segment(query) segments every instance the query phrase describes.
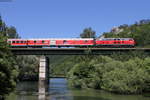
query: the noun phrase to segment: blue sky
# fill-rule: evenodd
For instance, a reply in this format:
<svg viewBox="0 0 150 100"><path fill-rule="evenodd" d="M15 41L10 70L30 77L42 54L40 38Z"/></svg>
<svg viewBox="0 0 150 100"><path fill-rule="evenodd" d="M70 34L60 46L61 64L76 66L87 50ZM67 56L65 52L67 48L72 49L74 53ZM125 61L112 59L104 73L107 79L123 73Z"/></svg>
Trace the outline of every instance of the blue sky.
<svg viewBox="0 0 150 100"><path fill-rule="evenodd" d="M79 37L79 35L83 30L83 29L88 27L92 27L92 29L96 31L97 36L98 36L104 32L108 32L113 27L118 26L122 24L132 24L142 19L150 19L150 0L12 0L12 2L0 2L0 12L4 21L5 21L7 25L11 26L11 25L16 27L19 34L22 38L65 38Z"/></svg>

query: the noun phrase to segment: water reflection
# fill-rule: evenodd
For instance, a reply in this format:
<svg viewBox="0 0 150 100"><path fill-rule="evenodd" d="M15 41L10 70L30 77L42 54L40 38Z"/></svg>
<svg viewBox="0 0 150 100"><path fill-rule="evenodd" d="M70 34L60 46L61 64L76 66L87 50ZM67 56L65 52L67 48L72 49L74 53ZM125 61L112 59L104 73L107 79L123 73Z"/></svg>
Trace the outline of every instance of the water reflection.
<svg viewBox="0 0 150 100"><path fill-rule="evenodd" d="M48 87L48 92L46 92L43 94L39 94L38 86L38 82L23 82L18 84L17 87L16 92L12 93L6 100L150 100L150 97L145 97L141 95L118 95L111 93L103 91L96 90L92 90L90 89L86 90L82 89L83 90L76 89L72 89L68 88L67 84L67 80L62 78L54 78L50 80L50 83ZM41 89L41 91L46 91L43 89Z"/></svg>
<svg viewBox="0 0 150 100"><path fill-rule="evenodd" d="M51 79L50 82L49 88L50 100L73 100L72 95L71 97L71 92L69 90L67 86L67 80L63 78L59 79L61 78L53 78L55 79Z"/></svg>
<svg viewBox="0 0 150 100"><path fill-rule="evenodd" d="M46 82L44 80L40 80L38 86L38 100L46 100L46 91L47 89L45 88L49 88L45 85L48 85L44 83Z"/></svg>
<svg viewBox="0 0 150 100"><path fill-rule="evenodd" d="M46 95L44 94L39 94L38 99L39 100L46 100Z"/></svg>

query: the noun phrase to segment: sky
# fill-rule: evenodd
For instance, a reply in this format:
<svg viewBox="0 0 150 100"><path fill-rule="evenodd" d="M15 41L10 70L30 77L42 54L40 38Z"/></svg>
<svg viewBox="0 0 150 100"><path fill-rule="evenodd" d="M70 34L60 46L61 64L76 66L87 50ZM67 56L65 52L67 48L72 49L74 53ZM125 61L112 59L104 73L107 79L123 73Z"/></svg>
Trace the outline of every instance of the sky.
<svg viewBox="0 0 150 100"><path fill-rule="evenodd" d="M17 31L22 38L72 38L79 37L83 30L84 29L90 27L95 31L97 36L101 35L104 32L108 32L114 27L116 27L123 24L129 24L129 25L133 24L137 21L139 21L143 19L150 19L150 0L0 0L0 13L2 17L2 18L8 26L15 26L17 30ZM3 2L6 1L8 2Z"/></svg>

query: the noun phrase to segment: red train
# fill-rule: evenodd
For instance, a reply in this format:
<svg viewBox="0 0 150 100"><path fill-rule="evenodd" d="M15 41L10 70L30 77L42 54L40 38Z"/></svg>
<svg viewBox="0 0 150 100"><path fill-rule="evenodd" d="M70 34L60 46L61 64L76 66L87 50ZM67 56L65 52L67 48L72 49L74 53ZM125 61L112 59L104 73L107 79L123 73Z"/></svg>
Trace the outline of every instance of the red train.
<svg viewBox="0 0 150 100"><path fill-rule="evenodd" d="M9 43L11 47L134 47L135 43L134 39L130 38L99 38L95 39L91 38L70 38L64 39L51 38L47 39L8 39L8 43Z"/></svg>

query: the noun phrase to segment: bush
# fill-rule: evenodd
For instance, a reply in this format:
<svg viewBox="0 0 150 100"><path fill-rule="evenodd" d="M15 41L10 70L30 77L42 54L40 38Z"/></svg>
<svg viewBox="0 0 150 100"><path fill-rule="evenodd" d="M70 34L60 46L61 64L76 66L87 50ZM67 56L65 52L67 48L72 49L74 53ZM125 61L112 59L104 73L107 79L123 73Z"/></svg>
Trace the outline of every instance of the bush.
<svg viewBox="0 0 150 100"><path fill-rule="evenodd" d="M137 93L141 93L144 91L148 90L150 87L150 58L141 59L136 57L131 59L127 61L118 61L106 56L102 56L94 58L90 61L86 62L87 61L82 62L82 61L77 64L72 68L68 74L69 80L69 84L72 86L79 88L90 88L101 89L101 88L105 90L117 93L126 94Z"/></svg>

